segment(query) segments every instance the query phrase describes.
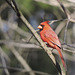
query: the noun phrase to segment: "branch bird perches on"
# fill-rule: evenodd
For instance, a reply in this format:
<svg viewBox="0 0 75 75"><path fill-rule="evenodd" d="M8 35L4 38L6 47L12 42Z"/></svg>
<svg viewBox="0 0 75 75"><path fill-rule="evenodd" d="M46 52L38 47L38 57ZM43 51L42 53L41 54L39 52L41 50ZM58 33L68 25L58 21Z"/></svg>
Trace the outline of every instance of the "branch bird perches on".
<svg viewBox="0 0 75 75"><path fill-rule="evenodd" d="M27 27L32 33L37 40L40 44L42 47L46 52L50 58L57 69L60 74L61 74L61 70L60 67L57 66L58 64L55 59L55 58L52 53L46 46L44 42L42 41L40 37L30 24L19 10L17 7L17 6L14 0L6 0L6 1L13 9L16 13L17 15L20 19Z"/></svg>

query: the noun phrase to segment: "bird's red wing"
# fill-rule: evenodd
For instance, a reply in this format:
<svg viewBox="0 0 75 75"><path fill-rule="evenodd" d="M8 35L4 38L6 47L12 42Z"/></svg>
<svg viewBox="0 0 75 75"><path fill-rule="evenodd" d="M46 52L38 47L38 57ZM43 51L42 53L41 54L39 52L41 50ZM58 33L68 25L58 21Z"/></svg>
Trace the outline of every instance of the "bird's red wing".
<svg viewBox="0 0 75 75"><path fill-rule="evenodd" d="M44 32L44 36L46 39L48 44L50 42L60 47L61 47L61 45L59 40L56 34L53 30L49 31L51 30L46 30L46 32Z"/></svg>

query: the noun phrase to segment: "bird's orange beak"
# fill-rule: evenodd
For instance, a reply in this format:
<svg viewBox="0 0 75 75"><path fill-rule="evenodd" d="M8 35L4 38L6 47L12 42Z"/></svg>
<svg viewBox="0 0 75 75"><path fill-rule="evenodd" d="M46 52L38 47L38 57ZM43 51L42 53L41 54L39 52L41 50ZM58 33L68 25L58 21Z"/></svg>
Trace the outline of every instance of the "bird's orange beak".
<svg viewBox="0 0 75 75"><path fill-rule="evenodd" d="M41 29L42 29L42 26L40 25L36 28Z"/></svg>

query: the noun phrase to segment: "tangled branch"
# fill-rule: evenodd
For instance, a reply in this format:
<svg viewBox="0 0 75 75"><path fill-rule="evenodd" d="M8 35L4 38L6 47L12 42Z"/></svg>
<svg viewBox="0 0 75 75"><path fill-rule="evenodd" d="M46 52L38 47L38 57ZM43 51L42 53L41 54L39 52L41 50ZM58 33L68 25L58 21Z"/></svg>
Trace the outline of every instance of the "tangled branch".
<svg viewBox="0 0 75 75"><path fill-rule="evenodd" d="M16 4L14 0L9 1L11 0L6 0L7 2L13 9L16 13L17 15L27 27L32 33L37 40L40 44L42 47L46 52L51 59L53 63L56 67L60 74L61 72L57 65L55 58L52 53L46 46L44 42L42 41L40 37L37 33L29 23L26 19L21 12L22 11L19 11Z"/></svg>

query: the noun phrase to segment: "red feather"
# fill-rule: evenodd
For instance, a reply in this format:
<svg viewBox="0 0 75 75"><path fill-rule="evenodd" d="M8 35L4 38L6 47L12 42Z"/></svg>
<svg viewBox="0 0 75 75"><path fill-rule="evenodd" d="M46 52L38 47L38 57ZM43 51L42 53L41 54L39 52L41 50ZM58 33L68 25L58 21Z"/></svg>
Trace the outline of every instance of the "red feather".
<svg viewBox="0 0 75 75"><path fill-rule="evenodd" d="M40 29L40 33L41 39L45 42L47 42L47 46L48 46L52 48L57 50L59 54L63 65L66 70L66 64L65 64L63 56L61 52L61 44L56 33L55 33L48 23L50 22L48 21L46 21L41 23L40 24L38 27Z"/></svg>

